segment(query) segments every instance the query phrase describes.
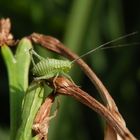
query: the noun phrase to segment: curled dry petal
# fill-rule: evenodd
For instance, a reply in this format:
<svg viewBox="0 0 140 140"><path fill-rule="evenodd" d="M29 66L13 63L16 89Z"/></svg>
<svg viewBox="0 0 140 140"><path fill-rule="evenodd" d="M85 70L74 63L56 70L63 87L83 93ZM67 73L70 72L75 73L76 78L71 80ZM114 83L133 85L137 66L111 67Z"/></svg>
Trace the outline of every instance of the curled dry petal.
<svg viewBox="0 0 140 140"><path fill-rule="evenodd" d="M11 23L9 18L5 19L1 18L3 19L0 19L0 46L3 46L4 44L9 45L11 46L15 44L15 41L13 40L13 36L10 32L11 28Z"/></svg>
<svg viewBox="0 0 140 140"><path fill-rule="evenodd" d="M56 115L52 116L50 116L51 109L55 98L55 95L54 94L50 94L45 100L43 104L41 106L39 110L36 115L33 125L33 127L32 128L35 133L39 138L41 140L43 139L47 140L49 125L50 120Z"/></svg>

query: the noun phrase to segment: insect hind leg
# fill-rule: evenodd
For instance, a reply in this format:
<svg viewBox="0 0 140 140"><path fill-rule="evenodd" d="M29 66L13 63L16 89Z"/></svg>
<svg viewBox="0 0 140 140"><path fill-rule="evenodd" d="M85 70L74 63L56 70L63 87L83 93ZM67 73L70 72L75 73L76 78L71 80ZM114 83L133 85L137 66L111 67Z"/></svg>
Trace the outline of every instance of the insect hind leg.
<svg viewBox="0 0 140 140"><path fill-rule="evenodd" d="M48 76L46 75L38 77L33 78L35 79L33 80L36 81L44 80L48 79Z"/></svg>
<svg viewBox="0 0 140 140"><path fill-rule="evenodd" d="M60 73L57 73L53 80L54 90L54 94L56 91L57 86L56 86L55 82L59 74Z"/></svg>

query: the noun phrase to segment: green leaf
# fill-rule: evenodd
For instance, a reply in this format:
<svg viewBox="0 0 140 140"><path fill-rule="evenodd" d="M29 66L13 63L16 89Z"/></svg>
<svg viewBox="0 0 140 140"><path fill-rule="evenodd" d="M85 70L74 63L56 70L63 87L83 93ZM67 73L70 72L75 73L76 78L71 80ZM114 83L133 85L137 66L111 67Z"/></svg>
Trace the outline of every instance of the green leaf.
<svg viewBox="0 0 140 140"><path fill-rule="evenodd" d="M7 67L8 77L9 81L10 93L10 116L11 136L11 140L15 140L16 134L17 134L17 130L19 126L21 118L20 113L21 115L21 106L23 97L25 92L26 92L28 85L28 78L30 62L30 58L29 49L32 48L32 44L31 43L27 38L23 38L19 43L17 48L16 55L14 56L10 48L7 46L6 45L2 46L1 50L5 63Z"/></svg>
<svg viewBox="0 0 140 140"><path fill-rule="evenodd" d="M34 119L35 116L43 100L44 94L44 86L41 85L35 82L33 83L31 83L30 87L29 87L25 96L24 99L22 114L22 121L19 131L18 130L17 140L31 140L32 136L32 126Z"/></svg>

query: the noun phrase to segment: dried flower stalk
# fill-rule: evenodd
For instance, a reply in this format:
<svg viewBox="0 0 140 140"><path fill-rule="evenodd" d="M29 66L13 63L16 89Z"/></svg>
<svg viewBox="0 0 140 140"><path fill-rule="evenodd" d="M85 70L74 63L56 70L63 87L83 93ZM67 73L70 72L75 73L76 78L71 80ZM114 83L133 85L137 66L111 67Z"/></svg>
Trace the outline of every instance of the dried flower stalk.
<svg viewBox="0 0 140 140"><path fill-rule="evenodd" d="M74 98L87 106L102 116L119 135L125 140L136 140L136 139L131 133L122 123L119 118L118 118L111 113L109 109L104 106L95 99L88 94L82 90L72 82L67 79L65 78L67 77L57 77L56 79L55 77L55 82L53 78L48 80L48 85L53 88L55 88L56 93L59 95L59 94L64 95L70 96L74 97Z"/></svg>

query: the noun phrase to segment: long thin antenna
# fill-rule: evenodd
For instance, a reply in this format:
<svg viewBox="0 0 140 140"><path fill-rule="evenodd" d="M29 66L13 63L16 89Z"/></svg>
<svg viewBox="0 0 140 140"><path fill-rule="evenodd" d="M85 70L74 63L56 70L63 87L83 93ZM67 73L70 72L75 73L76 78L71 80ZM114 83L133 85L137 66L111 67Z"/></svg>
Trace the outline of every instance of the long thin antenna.
<svg viewBox="0 0 140 140"><path fill-rule="evenodd" d="M120 48L124 47L128 46L126 47L131 46L140 45L140 42L133 42L135 43L131 43L127 44L128 43L124 44L120 44L112 46L108 46L103 48L100 48L100 50L104 50L112 48Z"/></svg>
<svg viewBox="0 0 140 140"><path fill-rule="evenodd" d="M131 36L137 34L138 32L133 32L128 34L120 37L119 37L110 41L105 43L89 51L86 53L73 60L73 61L70 62L73 63L76 61L86 56L89 54L95 51L100 49L106 49L106 48L115 48L115 46L113 47L114 46L106 47L106 48L102 48L105 47L106 45L109 45L109 44ZM122 46L126 46L126 44L123 45ZM119 46L119 45L118 45ZM120 45L121 46L121 45ZM117 47L117 46L116 47Z"/></svg>

